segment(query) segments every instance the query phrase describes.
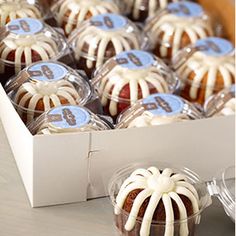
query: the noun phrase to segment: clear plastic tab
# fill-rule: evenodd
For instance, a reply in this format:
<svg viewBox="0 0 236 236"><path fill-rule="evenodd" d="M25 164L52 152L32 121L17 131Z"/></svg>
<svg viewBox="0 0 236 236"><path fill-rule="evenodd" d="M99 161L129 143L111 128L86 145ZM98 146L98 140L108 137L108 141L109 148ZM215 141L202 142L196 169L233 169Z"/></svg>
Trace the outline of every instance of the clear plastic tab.
<svg viewBox="0 0 236 236"><path fill-rule="evenodd" d="M236 103L235 94L235 84L228 88L221 91L217 94L209 98L206 102L204 106L204 110L206 117L219 116L224 116L231 115L235 114Z"/></svg>
<svg viewBox="0 0 236 236"><path fill-rule="evenodd" d="M154 94L144 99L140 100L133 105L122 113L120 115L118 118L117 128L128 128L153 126L185 121L187 120L198 119L203 118L203 115L191 104L182 98L175 95L167 94L163 94Z"/></svg>
<svg viewBox="0 0 236 236"><path fill-rule="evenodd" d="M73 106L61 106L54 108L43 114L34 121L28 125L28 127L32 134L42 134L40 135L60 133L74 132L97 131L110 129L110 124L106 123L105 119L101 119L97 116L84 107L77 106Z"/></svg>
<svg viewBox="0 0 236 236"><path fill-rule="evenodd" d="M208 182L207 184L208 190L211 196L215 196L219 199L223 206L227 215L231 218L232 221L235 221L235 166L231 166L222 172L217 175L213 180L212 182Z"/></svg>

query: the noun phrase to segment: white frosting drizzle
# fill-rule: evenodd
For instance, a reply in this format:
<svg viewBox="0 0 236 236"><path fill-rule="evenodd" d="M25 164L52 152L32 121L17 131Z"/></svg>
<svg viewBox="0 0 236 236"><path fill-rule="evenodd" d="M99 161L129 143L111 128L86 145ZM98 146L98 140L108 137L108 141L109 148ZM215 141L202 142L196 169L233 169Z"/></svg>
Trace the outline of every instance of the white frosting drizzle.
<svg viewBox="0 0 236 236"><path fill-rule="evenodd" d="M197 52L191 56L183 66L179 68L177 72L184 83L191 83L191 87L189 93L189 97L192 99L197 99L198 93L200 89L203 89L202 84L204 78L207 73L207 83L205 91L205 100L213 94L216 90L223 89L229 87L235 83L235 72L234 68L235 66L235 62L233 56L229 55L220 57L216 57L208 56L202 52ZM222 88L217 87L217 76L220 74L224 82L223 83ZM195 75L193 79L188 81L188 77L194 71Z"/></svg>
<svg viewBox="0 0 236 236"><path fill-rule="evenodd" d="M169 91L168 85L164 78L159 74L157 73L156 68L150 67L146 69L135 70L131 70L124 68L120 66L116 66L113 70L104 77L103 77L99 86L99 89L102 93L101 102L104 107L110 102L109 107L109 111L112 116L118 115L117 114L118 105L119 101L117 99L120 93L125 86L129 84L130 98L130 105L134 104L138 99L138 86L139 84L142 95L142 99L150 95L150 89L155 88L157 92L162 93L168 93ZM110 100L108 97L110 93L112 87L111 98Z"/></svg>
<svg viewBox="0 0 236 236"><path fill-rule="evenodd" d="M152 126L168 124L176 122L180 122L185 120L189 120L189 118L188 116L184 114L180 114L169 116L159 116L155 115L148 111L146 111L136 118L130 122L127 128L141 127L145 127Z"/></svg>
<svg viewBox="0 0 236 236"><path fill-rule="evenodd" d="M125 0L126 11L130 13L131 13L132 17L134 20L138 20L140 16L140 13L145 10L146 11L148 12L148 17L150 17L154 15L157 11L158 9L162 9L166 7L169 1L170 0L150 0L146 1L140 0ZM176 2L179 0L172 0L172 2Z"/></svg>
<svg viewBox="0 0 236 236"><path fill-rule="evenodd" d="M75 53L76 60L79 60L83 53L83 48L86 43L88 46L88 52L86 56L87 60L86 59L86 64L88 68L93 68L93 62L96 62L95 68L100 67L104 62L105 59L109 59L105 56L108 45L111 44L115 50L115 54L118 54L124 51L132 49L140 49L140 44L137 35L133 32L127 33L126 28L122 28L114 30L106 31L103 30L91 25L86 27L85 27L83 31L77 35L74 49Z"/></svg>
<svg viewBox="0 0 236 236"><path fill-rule="evenodd" d="M0 26L2 27L12 20L18 18L22 18L27 17L34 18L38 19L41 18L41 14L39 10L35 5L31 4L30 4L25 0L8 0L6 1L0 1Z"/></svg>
<svg viewBox="0 0 236 236"><path fill-rule="evenodd" d="M59 7L57 16L57 20L60 26L65 22L66 22L65 29L65 31L67 35L71 33L73 29L78 27L79 24L90 17L92 17L99 14L110 13L117 13L119 12L118 8L112 1L96 0L64 0L66 1L61 1L61 5ZM69 12L69 16L65 15Z"/></svg>
<svg viewBox="0 0 236 236"><path fill-rule="evenodd" d="M69 82L65 80L58 80L60 81L48 82L43 82L39 81L35 82L27 82L21 85L21 86L16 93L13 102L21 106L16 109L21 117L25 112L20 107L27 109L31 110L27 112L27 122L32 121L35 116L36 111L35 110L37 105L40 100L42 100L44 107L44 111L46 111L53 107L61 106L61 98L66 99L70 105L76 105L77 101L80 97L78 93L75 89L73 85Z"/></svg>
<svg viewBox="0 0 236 236"><path fill-rule="evenodd" d="M197 192L191 183L189 183L184 175L180 174L176 174L170 169L164 169L162 173L155 167L152 167L148 169L139 169L132 173L131 176L124 181L116 198L115 214L119 215L129 194L134 190L139 189L143 189L137 196L134 201L127 221L125 224L125 229L130 232L135 226L136 221L140 208L145 200L150 196L150 199L141 223L140 236L149 236L152 219L155 211L161 199L164 205L166 217L165 222L166 222L165 229L165 236L174 236L174 217L173 208L171 200L175 201L178 207L180 215L180 228L178 236L187 236L189 233L187 221L187 211L179 195L180 194L186 196L191 201L193 209L193 214L199 213L199 198Z"/></svg>
<svg viewBox="0 0 236 236"><path fill-rule="evenodd" d="M6 61L12 63L16 74L21 70L23 66L29 66L34 61L32 55L32 51L35 51L41 59L43 61L45 61L53 58L59 53L57 44L52 37L51 39L43 33L39 33L34 35L14 35L10 34L4 39L2 41L0 45L0 57L2 60L6 60L10 53L15 51L14 56L14 61ZM5 64L0 62L0 73L5 73ZM23 54L25 57L25 63L22 62L22 58Z"/></svg>
<svg viewBox="0 0 236 236"><path fill-rule="evenodd" d="M172 49L172 56L176 54L181 48L181 43L183 35L187 34L190 40L190 43L195 43L199 39L209 36L213 35L212 29L209 24L199 17L194 19L185 17L179 17L172 14L165 14L159 19L154 22L154 18L150 23L151 25L147 24L146 30L154 40L160 40L160 57L167 57L168 53L167 46L165 45L169 45ZM173 37L173 43L171 40Z"/></svg>

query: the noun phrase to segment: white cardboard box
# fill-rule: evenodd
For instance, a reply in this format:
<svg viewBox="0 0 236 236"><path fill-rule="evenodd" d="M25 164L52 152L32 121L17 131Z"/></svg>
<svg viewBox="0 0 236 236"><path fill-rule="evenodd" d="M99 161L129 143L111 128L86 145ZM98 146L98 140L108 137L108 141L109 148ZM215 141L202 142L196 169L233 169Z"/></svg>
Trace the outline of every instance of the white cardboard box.
<svg viewBox="0 0 236 236"><path fill-rule="evenodd" d="M94 198L106 195L105 187L112 172L121 167L130 163L148 159L169 162L174 164L183 165L195 171L205 180L209 180L221 169L234 164L235 146L235 126L235 116L226 117L222 117L178 123L154 127L94 132L61 134L40 136L32 136L19 117L1 85L0 86L0 115L21 176L32 207L36 207L84 201L89 198Z"/></svg>

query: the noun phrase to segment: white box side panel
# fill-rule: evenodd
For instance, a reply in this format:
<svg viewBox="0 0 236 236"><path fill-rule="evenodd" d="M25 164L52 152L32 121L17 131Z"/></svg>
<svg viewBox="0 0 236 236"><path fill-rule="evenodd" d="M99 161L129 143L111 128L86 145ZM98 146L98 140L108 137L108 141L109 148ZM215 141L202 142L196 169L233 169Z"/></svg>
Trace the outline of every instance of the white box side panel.
<svg viewBox="0 0 236 236"><path fill-rule="evenodd" d="M105 195L105 188L112 173L119 168L130 163L152 159L153 160L172 163L172 164L185 166L195 171L205 180L210 180L221 169L234 164L235 146L234 122L235 116L229 117L221 117L201 120L191 121L160 126L137 129L130 129L107 132L97 132L92 133L90 158L89 179L90 184L89 191L89 197L92 198Z"/></svg>
<svg viewBox="0 0 236 236"><path fill-rule="evenodd" d="M7 96L3 88L0 83L0 117L13 153L20 173L27 193L32 205L33 199L33 141L33 137L28 130L16 112L13 106Z"/></svg>
<svg viewBox="0 0 236 236"><path fill-rule="evenodd" d="M34 198L33 207L69 203L82 201L86 201L87 197L88 175L88 160L90 133L74 133L70 134L49 135L41 136L34 136L34 170L33 174L34 178L34 192L33 190Z"/></svg>

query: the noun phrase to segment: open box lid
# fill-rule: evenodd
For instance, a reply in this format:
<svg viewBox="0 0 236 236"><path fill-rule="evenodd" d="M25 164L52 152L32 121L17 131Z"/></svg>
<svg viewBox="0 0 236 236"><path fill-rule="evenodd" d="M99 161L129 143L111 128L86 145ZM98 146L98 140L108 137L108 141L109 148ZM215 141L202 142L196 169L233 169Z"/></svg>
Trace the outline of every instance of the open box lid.
<svg viewBox="0 0 236 236"><path fill-rule="evenodd" d="M225 210L226 214L230 217L233 222L235 222L235 166L231 166L226 169L222 172L221 172L213 178L213 181L208 183L208 189L211 196L216 196L222 204Z"/></svg>

